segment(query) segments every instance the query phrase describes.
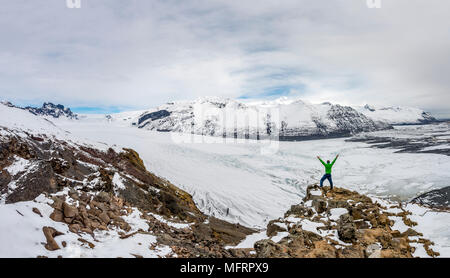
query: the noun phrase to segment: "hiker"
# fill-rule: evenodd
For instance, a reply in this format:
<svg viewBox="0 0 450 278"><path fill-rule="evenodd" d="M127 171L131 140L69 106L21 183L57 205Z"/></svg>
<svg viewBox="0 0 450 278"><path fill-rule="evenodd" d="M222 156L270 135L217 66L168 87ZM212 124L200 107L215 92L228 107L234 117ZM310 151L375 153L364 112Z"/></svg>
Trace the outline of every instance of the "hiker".
<svg viewBox="0 0 450 278"><path fill-rule="evenodd" d="M321 178L320 183L320 187L322 187L325 180L327 178L330 184L330 188L333 189L333 184L331 174L331 170L335 162L339 156L339 153L334 160L330 163L330 160L327 160L326 164L318 155L317 157L320 161L325 167L325 175Z"/></svg>

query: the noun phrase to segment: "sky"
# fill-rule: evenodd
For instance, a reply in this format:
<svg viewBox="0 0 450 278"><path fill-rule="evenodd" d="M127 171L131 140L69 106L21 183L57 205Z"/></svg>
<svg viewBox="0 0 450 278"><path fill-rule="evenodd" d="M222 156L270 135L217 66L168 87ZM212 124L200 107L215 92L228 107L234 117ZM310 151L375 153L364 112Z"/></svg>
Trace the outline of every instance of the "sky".
<svg viewBox="0 0 450 278"><path fill-rule="evenodd" d="M413 106L421 108L443 117L450 117L450 16L450 0L381 0L381 8L368 8L367 0L178 0L81 0L81 9L68 9L65 0L0 0L0 99L7 100L19 105L39 105L45 101L64 104L79 112L110 112L148 108L172 101L194 99L205 96L245 99L274 99L282 96L307 100L316 103L327 101L347 105Z"/></svg>

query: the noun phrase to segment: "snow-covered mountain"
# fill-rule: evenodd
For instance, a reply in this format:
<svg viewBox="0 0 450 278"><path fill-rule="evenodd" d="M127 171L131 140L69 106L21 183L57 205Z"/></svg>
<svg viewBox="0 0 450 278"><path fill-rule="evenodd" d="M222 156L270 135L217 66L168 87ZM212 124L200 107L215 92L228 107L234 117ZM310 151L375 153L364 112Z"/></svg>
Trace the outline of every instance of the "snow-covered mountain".
<svg viewBox="0 0 450 278"><path fill-rule="evenodd" d="M21 109L26 110L35 115L55 118L59 118L78 119L78 115L72 112L71 109L60 104L55 104L48 102L44 103L41 107L32 107L28 106L24 108L13 105L11 102L2 102L3 105L13 108L17 108Z"/></svg>
<svg viewBox="0 0 450 278"><path fill-rule="evenodd" d="M365 104L367 105L360 107L354 107L357 111L372 119L376 121L381 121L386 122L393 125L408 124L424 124L436 122L437 120L429 113L417 108L407 107L377 107Z"/></svg>
<svg viewBox="0 0 450 278"><path fill-rule="evenodd" d="M319 104L313 104L300 100L291 101L283 99L253 103L246 103L228 99L210 98L204 98L194 101L189 101L173 103L168 103L157 108L141 114L134 123L137 127L152 130L181 132L213 136L264 139L268 137L275 136L282 140L290 140L345 136L365 131L374 131L391 128L388 123L381 121L376 121L350 107L327 103Z"/></svg>

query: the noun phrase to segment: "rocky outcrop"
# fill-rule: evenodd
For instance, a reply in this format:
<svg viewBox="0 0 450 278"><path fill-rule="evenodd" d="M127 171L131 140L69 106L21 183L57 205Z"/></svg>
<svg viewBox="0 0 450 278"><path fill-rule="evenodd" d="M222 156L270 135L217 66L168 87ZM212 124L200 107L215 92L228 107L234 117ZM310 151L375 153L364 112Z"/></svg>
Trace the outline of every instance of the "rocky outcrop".
<svg viewBox="0 0 450 278"><path fill-rule="evenodd" d="M56 105L50 102L47 102L42 105L42 107L34 107L28 106L23 108L15 105L10 102L4 101L0 103L1 104L11 108L16 108L29 111L31 113L38 116L49 116L55 118L59 118L63 117L71 119L78 119L78 115L72 112L71 109L60 104L56 104Z"/></svg>
<svg viewBox="0 0 450 278"><path fill-rule="evenodd" d="M439 210L450 211L450 186L448 186L443 188L431 191L420 195L411 200L411 203L415 203L424 206L437 210Z"/></svg>
<svg viewBox="0 0 450 278"><path fill-rule="evenodd" d="M359 193L341 188L330 190L326 187L321 189L317 185L308 187L306 196L301 204L292 206L286 213L284 217L270 222L267 228L268 236L273 236L283 232L282 238L275 241L271 239L266 239L256 242L254 248L257 257L264 258L270 257L283 258L400 258L414 257L415 248L410 243L421 243L430 257L439 255L430 248L434 244L412 228L417 224L408 218L409 212L405 211L399 204L391 204L386 207L366 196ZM403 233L393 229L395 221L401 221L410 228ZM394 208L401 212L392 212ZM273 227L286 227L285 229Z"/></svg>

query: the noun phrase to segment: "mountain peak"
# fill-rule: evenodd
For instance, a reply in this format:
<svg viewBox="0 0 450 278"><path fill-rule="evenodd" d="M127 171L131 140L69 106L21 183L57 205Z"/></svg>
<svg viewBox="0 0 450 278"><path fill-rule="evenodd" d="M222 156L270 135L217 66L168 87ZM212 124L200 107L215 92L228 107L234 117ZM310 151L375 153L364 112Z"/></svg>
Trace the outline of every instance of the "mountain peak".
<svg viewBox="0 0 450 278"><path fill-rule="evenodd" d="M41 108L32 107L28 106L23 109L27 110L33 114L43 116L50 116L54 118L66 117L70 119L78 119L78 115L72 112L71 109L60 104L54 104L50 102L45 102L42 106Z"/></svg>

